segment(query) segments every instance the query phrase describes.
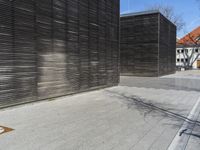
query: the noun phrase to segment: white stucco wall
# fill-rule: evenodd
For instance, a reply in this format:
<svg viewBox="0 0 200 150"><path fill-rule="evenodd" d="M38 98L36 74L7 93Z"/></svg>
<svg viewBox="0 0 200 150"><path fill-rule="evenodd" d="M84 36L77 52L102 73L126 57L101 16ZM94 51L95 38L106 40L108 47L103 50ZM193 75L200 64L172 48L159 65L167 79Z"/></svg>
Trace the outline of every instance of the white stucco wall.
<svg viewBox="0 0 200 150"><path fill-rule="evenodd" d="M187 57L184 57L187 55L183 54L187 51L188 55L191 56L191 53L192 55L192 58L190 63L196 58L198 54L200 54L200 47L198 48L189 47L187 48L177 48L176 51L176 66L184 66L184 62L181 61L187 61ZM194 69L197 69L197 60L199 60L200 60L200 55L198 58L194 63L193 66ZM192 52L194 48L194 52L193 55ZM196 52L196 49L198 49L198 52Z"/></svg>

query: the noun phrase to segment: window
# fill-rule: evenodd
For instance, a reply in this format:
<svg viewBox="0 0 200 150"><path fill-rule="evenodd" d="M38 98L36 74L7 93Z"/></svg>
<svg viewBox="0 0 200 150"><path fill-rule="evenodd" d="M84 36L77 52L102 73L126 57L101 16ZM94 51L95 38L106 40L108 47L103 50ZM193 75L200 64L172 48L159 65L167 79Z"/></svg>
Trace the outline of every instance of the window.
<svg viewBox="0 0 200 150"><path fill-rule="evenodd" d="M177 59L177 62L180 62L180 59Z"/></svg>
<svg viewBox="0 0 200 150"><path fill-rule="evenodd" d="M178 48L177 53L180 53L180 50Z"/></svg>
<svg viewBox="0 0 200 150"><path fill-rule="evenodd" d="M184 53L184 49L183 50L182 48L181 53Z"/></svg>
<svg viewBox="0 0 200 150"><path fill-rule="evenodd" d="M185 62L188 62L188 59L185 59Z"/></svg>
<svg viewBox="0 0 200 150"><path fill-rule="evenodd" d="M188 49L185 49L185 53L188 53Z"/></svg>
<svg viewBox="0 0 200 150"><path fill-rule="evenodd" d="M197 49L199 48L195 49L195 51L197 54L199 50Z"/></svg>
<svg viewBox="0 0 200 150"><path fill-rule="evenodd" d="M184 59L181 59L181 62L184 62Z"/></svg>

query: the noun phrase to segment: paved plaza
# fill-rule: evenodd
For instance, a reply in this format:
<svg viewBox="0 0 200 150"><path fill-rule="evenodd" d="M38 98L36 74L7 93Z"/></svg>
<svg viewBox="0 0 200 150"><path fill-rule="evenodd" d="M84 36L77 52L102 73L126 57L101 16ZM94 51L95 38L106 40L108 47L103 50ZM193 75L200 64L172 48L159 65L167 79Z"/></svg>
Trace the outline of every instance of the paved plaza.
<svg viewBox="0 0 200 150"><path fill-rule="evenodd" d="M200 106L200 78L200 71L188 71L184 72L178 72L174 75L171 75L158 78L126 77L122 77L119 86L59 98L51 100L18 106L1 110L0 113L0 132L6 127L9 129L6 133L0 134L0 150L160 150L175 149L198 150L200 146Z"/></svg>

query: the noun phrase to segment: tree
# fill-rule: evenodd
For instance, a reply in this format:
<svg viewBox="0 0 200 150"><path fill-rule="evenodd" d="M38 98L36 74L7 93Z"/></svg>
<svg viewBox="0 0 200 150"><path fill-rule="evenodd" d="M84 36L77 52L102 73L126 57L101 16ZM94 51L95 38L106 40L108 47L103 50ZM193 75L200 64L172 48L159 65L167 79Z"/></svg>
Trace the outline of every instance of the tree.
<svg viewBox="0 0 200 150"><path fill-rule="evenodd" d="M191 34L189 34L188 33L187 38L183 39L180 43L177 44L181 47L182 47L183 52L180 54L183 56L184 60L188 60L187 61L183 61L183 62L185 69L192 69L193 64L200 58L200 33L199 35L195 35L195 36Z"/></svg>
<svg viewBox="0 0 200 150"><path fill-rule="evenodd" d="M146 10L149 11L155 10L160 12L173 23L177 26L177 30L179 31L183 29L185 25L185 24L184 20L183 20L181 15L175 13L174 8L168 5L154 4L156 5L153 5L149 7L148 6Z"/></svg>

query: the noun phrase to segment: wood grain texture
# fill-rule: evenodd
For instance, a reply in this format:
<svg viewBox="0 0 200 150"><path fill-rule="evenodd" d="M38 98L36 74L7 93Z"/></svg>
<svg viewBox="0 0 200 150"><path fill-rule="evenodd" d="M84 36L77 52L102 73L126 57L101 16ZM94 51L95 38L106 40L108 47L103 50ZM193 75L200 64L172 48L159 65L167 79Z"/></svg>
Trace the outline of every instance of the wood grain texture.
<svg viewBox="0 0 200 150"><path fill-rule="evenodd" d="M161 14L160 15L160 32L159 49L159 74L160 76L163 75L175 73L176 68L176 29L175 25L174 25Z"/></svg>
<svg viewBox="0 0 200 150"><path fill-rule="evenodd" d="M31 0L17 0L13 1L5 0L0 0L0 107L3 107L65 95L110 86L117 85L119 81L119 0Z"/></svg>
<svg viewBox="0 0 200 150"><path fill-rule="evenodd" d="M120 47L121 53L121 75L150 76L148 77L154 76L158 76L175 72L175 57L176 27L165 18L159 13L149 13L151 14L134 15L123 17L121 17L121 49Z"/></svg>

